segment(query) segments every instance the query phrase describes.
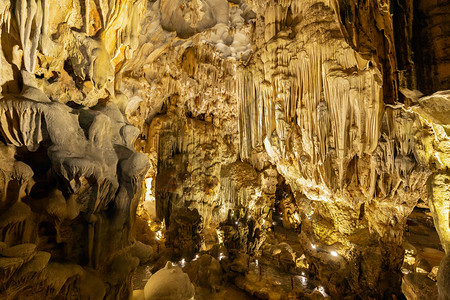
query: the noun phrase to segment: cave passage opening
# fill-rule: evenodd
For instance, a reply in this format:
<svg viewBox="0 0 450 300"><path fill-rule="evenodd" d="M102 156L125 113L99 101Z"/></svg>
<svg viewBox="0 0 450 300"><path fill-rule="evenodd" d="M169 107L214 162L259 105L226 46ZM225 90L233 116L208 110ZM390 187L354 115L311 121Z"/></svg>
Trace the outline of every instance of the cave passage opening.
<svg viewBox="0 0 450 300"><path fill-rule="evenodd" d="M408 274L413 273L423 277L423 280L427 281L431 284L433 283L429 279L436 280L437 270L439 264L445 255L440 239L435 227L431 211L426 202L420 200L406 220L403 243L404 251L404 257L403 264L401 269L404 274ZM426 274L430 274L428 279Z"/></svg>

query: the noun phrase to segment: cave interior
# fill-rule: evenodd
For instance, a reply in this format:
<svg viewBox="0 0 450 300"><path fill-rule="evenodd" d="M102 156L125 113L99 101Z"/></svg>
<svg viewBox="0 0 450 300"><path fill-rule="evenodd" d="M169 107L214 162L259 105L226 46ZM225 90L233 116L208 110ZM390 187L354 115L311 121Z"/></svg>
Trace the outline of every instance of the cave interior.
<svg viewBox="0 0 450 300"><path fill-rule="evenodd" d="M0 299L128 299L139 300L268 299L365 299L450 300L450 0L0 0Z"/></svg>

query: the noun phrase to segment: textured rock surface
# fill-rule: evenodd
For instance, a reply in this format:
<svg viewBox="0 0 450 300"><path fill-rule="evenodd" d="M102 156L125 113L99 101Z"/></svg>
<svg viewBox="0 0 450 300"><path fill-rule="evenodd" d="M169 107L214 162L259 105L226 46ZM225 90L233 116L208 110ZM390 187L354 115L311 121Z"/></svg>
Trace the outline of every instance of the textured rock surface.
<svg viewBox="0 0 450 300"><path fill-rule="evenodd" d="M97 276L102 277L103 268L107 268L120 255L119 251L128 246L132 241L130 233L135 211L139 200L140 183L144 178L148 165L146 155L135 153L132 148L127 147L126 140L136 138L124 134L127 125L115 104L98 105L93 109L74 109L56 102L41 102L20 96L6 96L1 101L2 118L0 122L4 140L7 145L2 146L3 158L10 169L3 169L1 218L2 240L13 247L3 250L2 257L25 256L36 248L50 252L52 260L69 262L97 269ZM129 271L121 274L119 269L118 280L111 283L109 294L128 294L126 282ZM74 281L73 276L81 275L85 271L77 265L76 274L68 275L61 284L79 286L82 295L82 279ZM44 297L52 297L58 295L60 289L55 289L53 295L51 290L36 290ZM10 291L6 288L5 295L10 296ZM14 246L19 243L36 243ZM32 281L26 284L39 284ZM44 275L46 270L40 270Z"/></svg>
<svg viewBox="0 0 450 300"><path fill-rule="evenodd" d="M411 299L411 300L415 299L419 300L420 299L437 299L438 296L436 283L433 281L427 278L425 274L421 274L415 273L417 274L407 274L403 279L402 287L402 291L407 299Z"/></svg>
<svg viewBox="0 0 450 300"><path fill-rule="evenodd" d="M448 253L442 260L440 264L437 278L439 295L438 299L446 299L450 297L450 282L449 277L450 259Z"/></svg>
<svg viewBox="0 0 450 300"><path fill-rule="evenodd" d="M13 298L34 293L51 299L76 290L82 297L98 284L96 297L126 297L131 293L130 274L137 264L158 256L160 250L191 259L200 250L222 255L223 246L235 257L261 255L276 215L280 210L284 227L298 230L303 263L333 297L389 298L401 295L403 239L407 218L417 204L430 208L445 253L450 251L449 211L450 207L450 122L449 1L263 0L109 0L0 0L0 182L1 190L0 213L2 295ZM148 218L148 240L155 241L155 251L134 241L131 233L140 197ZM441 299L445 296L448 268L440 267L437 281ZM248 274L237 281L246 290L254 275ZM271 294L268 281L263 292L261 297ZM418 288L408 280L408 292ZM148 191L140 193L143 180Z"/></svg>
<svg viewBox="0 0 450 300"><path fill-rule="evenodd" d="M140 196L141 184L149 166L146 156L135 152L133 145L139 131L128 123L115 103L114 88L114 75L135 43L142 3L134 1L49 1L24 0L20 1L2 1L0 5L1 45L0 103L1 161L1 185L0 222L1 240L11 247L2 250L2 269L6 276L2 278L1 298L20 299L24 297L47 298L64 298L69 294L79 298L128 297L131 291L131 272L139 262L138 258L123 251L132 245L131 230ZM117 264L129 266L118 269ZM120 19L130 20L124 24Z"/></svg>

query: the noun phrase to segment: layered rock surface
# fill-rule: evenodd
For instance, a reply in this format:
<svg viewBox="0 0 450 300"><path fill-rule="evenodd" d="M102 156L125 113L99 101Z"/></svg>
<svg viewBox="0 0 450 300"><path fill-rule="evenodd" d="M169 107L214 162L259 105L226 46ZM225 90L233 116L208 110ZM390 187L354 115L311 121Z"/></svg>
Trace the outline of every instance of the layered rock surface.
<svg viewBox="0 0 450 300"><path fill-rule="evenodd" d="M1 254L4 276L0 293L5 299L20 299L24 297L51 298L63 298L70 294L79 298L127 297L131 291L131 272L139 263L139 256L124 250L132 248L134 241L131 234L143 179L149 166L146 155L134 152L134 142L140 130L130 125L114 102L114 68L125 59L116 56L132 48L135 23L118 24L117 18L138 18L139 3L128 1L102 2L100 7L92 1L29 1L1 1L1 49L2 71L0 77L2 92L0 103L1 159L2 163L0 216L1 240L7 245ZM110 44L112 33L122 36Z"/></svg>

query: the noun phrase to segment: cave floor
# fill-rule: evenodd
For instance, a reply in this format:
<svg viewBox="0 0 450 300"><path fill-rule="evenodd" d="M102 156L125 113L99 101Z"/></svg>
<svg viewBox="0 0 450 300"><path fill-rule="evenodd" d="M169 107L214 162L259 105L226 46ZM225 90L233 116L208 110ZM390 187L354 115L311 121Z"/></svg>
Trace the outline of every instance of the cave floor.
<svg viewBox="0 0 450 300"><path fill-rule="evenodd" d="M153 263L148 263L150 264L146 264L138 266L134 272L133 275L132 281L134 290L143 290L146 283L152 274L151 270L153 267Z"/></svg>
<svg viewBox="0 0 450 300"><path fill-rule="evenodd" d="M195 289L196 294L195 299L198 300L232 300L230 299L239 300L248 300L259 299L249 295L244 291L231 284L227 284L218 291L216 292L209 289L196 286L196 291Z"/></svg>
<svg viewBox="0 0 450 300"><path fill-rule="evenodd" d="M298 230L284 228L282 225L281 215L274 216L273 226L268 238L269 244L263 250L260 257L256 258L252 258L249 264L249 270L243 278L251 287L254 282L255 290L258 283L263 282L274 287L278 293L286 297L295 290L299 290L310 293L316 289L320 284L309 278L305 272L295 267L295 263L285 255L273 255L273 249L281 246L280 244L289 245L297 258L303 254L300 243ZM258 299L258 297L252 296L253 290L246 291L229 282L225 282L219 291L213 291L209 289L196 286L196 299L245 299ZM147 281L152 274L151 270L154 269L155 263L148 263L137 268L134 273L133 278L133 290L143 289Z"/></svg>
<svg viewBox="0 0 450 300"><path fill-rule="evenodd" d="M253 293L259 289L264 289L271 286L272 291L269 291L269 298L294 299L298 298L299 293L311 294L315 291L321 294L315 296L327 296L324 291L320 283L308 277L307 270L303 270L297 267L289 253L285 250L286 246L291 249L291 253L297 258L301 257L303 252L299 238L299 231L295 229L282 227L282 215L277 213L273 218L273 222L272 231L268 233L266 244L262 250L261 256L256 259L252 259L249 265L249 270L245 276L244 282L247 282L248 292ZM277 253L280 249L284 249L281 253Z"/></svg>
<svg viewBox="0 0 450 300"><path fill-rule="evenodd" d="M309 293L313 291L316 287L320 286L320 283L308 278L306 272L299 269L293 266L291 261L281 258L281 255L273 255L269 252L263 251L258 263L261 265L261 271L255 262L251 262L249 273L252 274L259 274L260 270L263 276L261 277L269 279L282 288L286 293L296 289L300 289ZM275 240L277 245L285 243L291 247L293 252L298 259L303 253L299 236L299 231L295 229L282 227L282 214L275 214L273 217L273 237Z"/></svg>
<svg viewBox="0 0 450 300"><path fill-rule="evenodd" d="M417 257L425 259L429 263L429 267L432 268L439 265L440 262L445 255L437 233L434 227L431 215L423 209L415 208L409 217L407 223L408 225L404 235L406 241L415 247L417 251Z"/></svg>
<svg viewBox="0 0 450 300"><path fill-rule="evenodd" d="M244 291L238 288L232 284L224 284L222 288L218 291L213 291L209 289L196 286L195 287L196 300L227 300L231 299L240 300L246 300L259 299L249 295ZM140 266L138 266L133 275L133 290L143 290L146 283L152 274L151 270L154 265L152 264L147 264Z"/></svg>
<svg viewBox="0 0 450 300"><path fill-rule="evenodd" d="M284 299L297 291L302 291L306 293L317 291L326 296L321 289L321 284L308 276L308 272L297 267L287 252L280 253L273 250L288 246L298 259L303 253L299 236L299 231L295 229L287 229L282 226L282 214L275 214L273 218L272 231L268 233L266 244L263 248L261 254L258 258L251 258L248 273L242 274L241 281L245 287L231 282L225 282L218 291L195 286L197 300L224 299L258 299L262 297L251 296L257 294L257 290L267 286ZM413 246L417 250L416 260L426 260L428 269L438 265L444 254L438 235L433 225L430 215L423 209L416 208L408 218L408 225L404 235L406 242ZM133 289L144 289L145 284L152 274L151 270L155 268L155 261L138 267L133 276Z"/></svg>

